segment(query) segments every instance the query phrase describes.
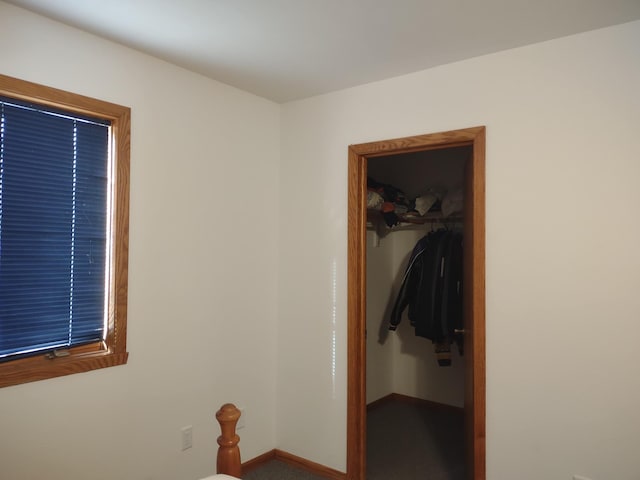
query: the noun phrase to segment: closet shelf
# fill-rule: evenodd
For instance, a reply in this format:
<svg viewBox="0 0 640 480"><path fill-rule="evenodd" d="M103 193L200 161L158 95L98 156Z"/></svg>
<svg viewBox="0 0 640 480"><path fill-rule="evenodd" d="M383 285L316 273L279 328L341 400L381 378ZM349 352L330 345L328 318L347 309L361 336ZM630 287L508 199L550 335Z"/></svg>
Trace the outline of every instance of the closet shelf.
<svg viewBox="0 0 640 480"><path fill-rule="evenodd" d="M448 225L452 223L460 223L464 220L462 213L457 213L446 217L439 211L433 212L429 212L422 216L408 215L399 215L400 223L391 227L387 226L381 212L377 210L367 210L367 229L374 231L379 235L383 236L387 233L394 231L416 229L426 224L441 224Z"/></svg>

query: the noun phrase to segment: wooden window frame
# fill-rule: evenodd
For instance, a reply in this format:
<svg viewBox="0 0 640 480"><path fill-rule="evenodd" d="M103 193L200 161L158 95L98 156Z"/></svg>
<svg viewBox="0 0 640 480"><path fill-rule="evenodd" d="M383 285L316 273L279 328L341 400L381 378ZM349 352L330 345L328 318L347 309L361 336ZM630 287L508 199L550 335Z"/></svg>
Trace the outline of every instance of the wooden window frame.
<svg viewBox="0 0 640 480"><path fill-rule="evenodd" d="M112 134L110 147L113 157L111 195L111 215L112 231L108 288L108 313L105 340L65 350L65 356L46 354L6 361L0 364L0 387L14 385L125 364L128 358L126 346L128 281L129 192L130 162L130 108L7 76L0 74L0 95L53 107L72 113L96 117L111 121Z"/></svg>

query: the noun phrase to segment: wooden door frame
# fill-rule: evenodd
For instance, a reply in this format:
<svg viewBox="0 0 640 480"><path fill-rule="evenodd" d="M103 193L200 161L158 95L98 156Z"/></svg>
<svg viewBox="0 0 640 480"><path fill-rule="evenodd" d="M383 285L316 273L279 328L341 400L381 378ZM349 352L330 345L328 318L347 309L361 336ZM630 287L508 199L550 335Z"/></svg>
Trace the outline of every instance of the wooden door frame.
<svg viewBox="0 0 640 480"><path fill-rule="evenodd" d="M366 474L366 218L367 159L375 157L462 146L472 146L472 156L470 165L472 205L470 224L472 231L465 237L470 239L473 253L470 291L466 291L465 298L471 298L470 313L471 325L465 325L465 343L468 355L472 355L471 392L465 392L465 398L472 398L472 409L467 408L467 421L471 421L472 437L472 463L469 467L469 477L475 480L485 480L485 413L486 409L485 390L485 126L381 141L349 146L348 171L348 347L347 429L347 479L352 480L366 480Z"/></svg>

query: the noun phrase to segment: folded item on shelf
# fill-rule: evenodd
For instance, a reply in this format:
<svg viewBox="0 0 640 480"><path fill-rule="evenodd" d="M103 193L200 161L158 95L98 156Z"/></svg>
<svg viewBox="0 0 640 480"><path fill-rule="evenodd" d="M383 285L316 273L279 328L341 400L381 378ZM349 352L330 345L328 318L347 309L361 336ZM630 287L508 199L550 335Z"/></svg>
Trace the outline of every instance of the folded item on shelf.
<svg viewBox="0 0 640 480"><path fill-rule="evenodd" d="M460 187L455 189L449 190L442 200L441 210L444 217L450 216L454 214L462 212L464 207L463 191Z"/></svg>
<svg viewBox="0 0 640 480"><path fill-rule="evenodd" d="M437 196L433 193L427 193L415 199L415 210L423 217L434 205L438 200Z"/></svg>
<svg viewBox="0 0 640 480"><path fill-rule="evenodd" d="M367 193L367 209L376 210L380 210L384 201L383 197L378 193L374 191L369 190Z"/></svg>

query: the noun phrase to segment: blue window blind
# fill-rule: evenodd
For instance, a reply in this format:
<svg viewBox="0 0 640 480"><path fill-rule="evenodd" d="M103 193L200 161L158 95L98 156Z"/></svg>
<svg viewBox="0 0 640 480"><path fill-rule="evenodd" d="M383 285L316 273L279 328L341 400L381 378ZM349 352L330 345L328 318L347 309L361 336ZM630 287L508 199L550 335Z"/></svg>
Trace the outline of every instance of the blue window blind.
<svg viewBox="0 0 640 480"><path fill-rule="evenodd" d="M0 361L48 350L64 348L102 340L105 320L105 282L107 259L107 226L109 191L109 123L101 120L85 118L39 106L0 97Z"/></svg>

